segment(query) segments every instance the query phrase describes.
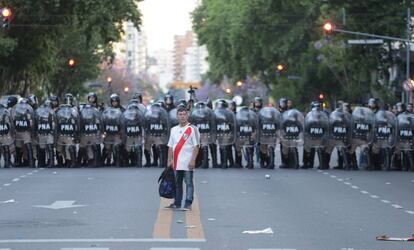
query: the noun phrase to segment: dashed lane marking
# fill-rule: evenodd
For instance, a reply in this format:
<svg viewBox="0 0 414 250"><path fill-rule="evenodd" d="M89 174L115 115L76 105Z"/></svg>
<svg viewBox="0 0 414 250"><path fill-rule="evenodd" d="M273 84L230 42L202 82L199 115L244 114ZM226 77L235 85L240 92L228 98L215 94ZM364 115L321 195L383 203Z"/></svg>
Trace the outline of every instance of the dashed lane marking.
<svg viewBox="0 0 414 250"><path fill-rule="evenodd" d="M409 214L414 215L414 211L409 210L405 210L405 212Z"/></svg>
<svg viewBox="0 0 414 250"><path fill-rule="evenodd" d="M16 182L20 180L21 179L17 178L15 178L11 181Z"/></svg>
<svg viewBox="0 0 414 250"><path fill-rule="evenodd" d="M329 176L332 178L336 178L336 176L334 175Z"/></svg>
<svg viewBox="0 0 414 250"><path fill-rule="evenodd" d="M155 248L153 247L149 249L152 250L200 250L200 248L174 248L176 247L172 248L166 247L161 248L155 247Z"/></svg>
<svg viewBox="0 0 414 250"><path fill-rule="evenodd" d="M95 247L91 248L61 248L61 250L109 250L109 248L98 248Z"/></svg>
<svg viewBox="0 0 414 250"><path fill-rule="evenodd" d="M338 181L343 182L345 180L341 179L337 179Z"/></svg>
<svg viewBox="0 0 414 250"><path fill-rule="evenodd" d="M403 207L397 204L392 204L393 207L397 209L402 209Z"/></svg>
<svg viewBox="0 0 414 250"><path fill-rule="evenodd" d="M359 192L363 193L361 194L369 194L369 192L364 190Z"/></svg>
<svg viewBox="0 0 414 250"><path fill-rule="evenodd" d="M345 185L350 185L352 184L348 182L344 182Z"/></svg>
<svg viewBox="0 0 414 250"><path fill-rule="evenodd" d="M10 186L12 184L10 183L6 183L2 185L4 186L7 187L5 186Z"/></svg>
<svg viewBox="0 0 414 250"><path fill-rule="evenodd" d="M390 203L390 201L386 200L381 200L381 202L386 203Z"/></svg>
<svg viewBox="0 0 414 250"><path fill-rule="evenodd" d="M371 195L370 197L376 199L380 197L376 195Z"/></svg>
<svg viewBox="0 0 414 250"><path fill-rule="evenodd" d="M359 189L359 187L357 186L353 186L355 185L351 186L353 189Z"/></svg>
<svg viewBox="0 0 414 250"><path fill-rule="evenodd" d="M0 244L23 243L88 243L92 242L97 243L95 242L103 243L101 242L108 243L123 243L146 242L206 242L206 239L198 239L176 238L167 239L145 238L105 238L101 239L6 239L0 240Z"/></svg>

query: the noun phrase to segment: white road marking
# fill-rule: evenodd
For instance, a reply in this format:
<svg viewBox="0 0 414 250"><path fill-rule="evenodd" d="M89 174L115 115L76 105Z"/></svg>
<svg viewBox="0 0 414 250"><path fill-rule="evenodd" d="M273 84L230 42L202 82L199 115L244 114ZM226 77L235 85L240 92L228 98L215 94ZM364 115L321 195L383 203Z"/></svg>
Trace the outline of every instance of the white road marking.
<svg viewBox="0 0 414 250"><path fill-rule="evenodd" d="M18 178L25 178L26 176L27 175L22 175Z"/></svg>
<svg viewBox="0 0 414 250"><path fill-rule="evenodd" d="M30 172L28 173L25 174L27 175L32 175L34 173Z"/></svg>
<svg viewBox="0 0 414 250"><path fill-rule="evenodd" d="M380 197L376 195L371 195L370 197L376 199Z"/></svg>
<svg viewBox="0 0 414 250"><path fill-rule="evenodd" d="M341 182L345 180L342 179L336 179Z"/></svg>
<svg viewBox="0 0 414 250"><path fill-rule="evenodd" d="M0 248L0 250L12 250L9 248Z"/></svg>
<svg viewBox="0 0 414 250"><path fill-rule="evenodd" d="M369 192L364 190L365 191L359 191L363 194L369 194Z"/></svg>
<svg viewBox="0 0 414 250"><path fill-rule="evenodd" d="M295 250L297 249L285 248L249 248L249 250Z"/></svg>
<svg viewBox="0 0 414 250"><path fill-rule="evenodd" d="M19 178L16 178L11 181L16 182L20 180Z"/></svg>
<svg viewBox="0 0 414 250"><path fill-rule="evenodd" d="M390 203L390 201L386 200L381 200L381 202L386 203Z"/></svg>
<svg viewBox="0 0 414 250"><path fill-rule="evenodd" d="M357 186L350 186L354 189L359 189L359 187Z"/></svg>
<svg viewBox="0 0 414 250"><path fill-rule="evenodd" d="M388 182L384 184L389 185L392 183Z"/></svg>
<svg viewBox="0 0 414 250"><path fill-rule="evenodd" d="M329 176L332 178L336 178L336 176L334 175Z"/></svg>
<svg viewBox="0 0 414 250"><path fill-rule="evenodd" d="M61 248L61 250L109 250L109 248L100 248L93 247L89 248Z"/></svg>
<svg viewBox="0 0 414 250"><path fill-rule="evenodd" d="M120 243L137 242L206 242L206 239L196 239L180 238L168 239L146 238L105 238L103 239L6 239L0 240L0 244L23 243L75 243L104 242L115 243L122 242Z"/></svg>
<svg viewBox="0 0 414 250"><path fill-rule="evenodd" d="M403 207L399 205L395 204L392 204L393 207L398 209L402 209Z"/></svg>
<svg viewBox="0 0 414 250"><path fill-rule="evenodd" d="M344 182L345 185L350 185L352 184L348 182Z"/></svg>
<svg viewBox="0 0 414 250"><path fill-rule="evenodd" d="M409 210L405 210L406 213L414 215L414 211Z"/></svg>
<svg viewBox="0 0 414 250"><path fill-rule="evenodd" d="M12 184L10 183L6 183L2 185L4 186L7 187L5 186L10 186Z"/></svg>
<svg viewBox="0 0 414 250"><path fill-rule="evenodd" d="M55 209L63 209L68 208L81 207L88 206L86 205L75 205L73 204L77 201L72 200L70 201L56 201L54 202L50 205L36 205L33 207L45 208L57 210Z"/></svg>
<svg viewBox="0 0 414 250"><path fill-rule="evenodd" d="M176 247L170 248L167 247L163 248L159 248L155 247L157 248L152 247L152 248L149 249L152 250L200 250L200 248L174 248Z"/></svg>
<svg viewBox="0 0 414 250"><path fill-rule="evenodd" d="M35 170L32 172L36 173L40 171L39 170Z"/></svg>
<svg viewBox="0 0 414 250"><path fill-rule="evenodd" d="M324 175L328 175L330 173L326 172L323 172Z"/></svg>

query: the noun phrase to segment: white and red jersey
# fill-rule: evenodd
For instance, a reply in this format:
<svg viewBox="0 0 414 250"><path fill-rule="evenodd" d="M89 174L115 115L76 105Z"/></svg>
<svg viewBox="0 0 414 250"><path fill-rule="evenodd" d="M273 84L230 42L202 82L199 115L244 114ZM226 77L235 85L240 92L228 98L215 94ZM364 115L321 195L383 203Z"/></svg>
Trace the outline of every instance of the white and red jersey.
<svg viewBox="0 0 414 250"><path fill-rule="evenodd" d="M169 148L170 146L173 150L174 170L184 170L189 171L188 167L191 160L192 154L195 148L200 145L200 137L199 132L197 127L188 124L181 127L180 125L174 126L171 130L168 145Z"/></svg>

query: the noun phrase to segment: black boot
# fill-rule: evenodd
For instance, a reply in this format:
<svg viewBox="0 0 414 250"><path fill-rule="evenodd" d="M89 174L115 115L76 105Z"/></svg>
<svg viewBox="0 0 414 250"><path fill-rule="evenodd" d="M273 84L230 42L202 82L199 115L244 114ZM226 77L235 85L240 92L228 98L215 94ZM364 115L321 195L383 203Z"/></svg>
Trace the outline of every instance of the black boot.
<svg viewBox="0 0 414 250"><path fill-rule="evenodd" d="M141 168L142 168L143 164L142 166L142 146L137 146L136 149L136 167Z"/></svg>
<svg viewBox="0 0 414 250"><path fill-rule="evenodd" d="M216 144L210 144L210 150L212 158L212 168L218 168L217 157L217 148Z"/></svg>
<svg viewBox="0 0 414 250"><path fill-rule="evenodd" d="M195 164L195 168L200 168L202 165L202 161L203 155L202 157L203 152L202 151L202 147L197 155Z"/></svg>
<svg viewBox="0 0 414 250"><path fill-rule="evenodd" d="M114 145L114 162L116 167L121 167L122 163L121 165L122 150L121 145L117 144L118 145Z"/></svg>
<svg viewBox="0 0 414 250"><path fill-rule="evenodd" d="M146 163L145 163L144 167L151 167L151 158L150 151L146 149L144 149L144 155Z"/></svg>
<svg viewBox="0 0 414 250"><path fill-rule="evenodd" d="M303 169L307 169L312 167L310 165L311 152L308 152L304 150L303 153L303 164L301 168Z"/></svg>
<svg viewBox="0 0 414 250"><path fill-rule="evenodd" d="M48 158L47 162L47 166L48 168L52 168L54 167L54 163L55 159L54 156L54 152L53 145L49 144L46 147L46 151Z"/></svg>
<svg viewBox="0 0 414 250"><path fill-rule="evenodd" d="M259 151L259 155L260 165L261 168L266 168L266 162L267 164L266 158L267 158L265 153L263 153Z"/></svg>
<svg viewBox="0 0 414 250"><path fill-rule="evenodd" d="M16 147L16 153L14 161L15 166L17 167L21 167L23 166L22 164L23 158L22 160L23 156L23 153L22 148Z"/></svg>
<svg viewBox="0 0 414 250"><path fill-rule="evenodd" d="M201 168L206 169L209 167L208 164L208 146L202 146L201 151Z"/></svg>
<svg viewBox="0 0 414 250"><path fill-rule="evenodd" d="M359 170L357 159L356 153L355 152L351 154L350 155L350 165L353 171L354 170Z"/></svg>
<svg viewBox="0 0 414 250"><path fill-rule="evenodd" d="M4 168L9 168L13 167L11 161L11 156L9 146L3 146L4 160Z"/></svg>
<svg viewBox="0 0 414 250"><path fill-rule="evenodd" d="M71 160L70 165L71 168L79 167L77 165L76 148L74 145L70 145L72 146L69 146L69 152Z"/></svg>
<svg viewBox="0 0 414 250"><path fill-rule="evenodd" d="M39 149L38 154L38 167L41 167L42 168L46 166L46 149L44 148L40 148L39 146L38 151Z"/></svg>
<svg viewBox="0 0 414 250"><path fill-rule="evenodd" d="M343 170L344 168L344 157L346 157L346 156L341 154L343 153L338 149L337 151L338 159L338 166L336 166L332 169L336 169Z"/></svg>
<svg viewBox="0 0 414 250"><path fill-rule="evenodd" d="M268 148L268 163L266 167L268 169L274 169L275 167L275 150L273 146L269 145Z"/></svg>
<svg viewBox="0 0 414 250"><path fill-rule="evenodd" d="M227 153L226 146L220 146L219 150L220 152L220 161L221 165L219 166L223 169L227 169L228 168L227 161L228 157L227 159Z"/></svg>
<svg viewBox="0 0 414 250"><path fill-rule="evenodd" d="M168 150L167 146L163 145L160 145L159 149L160 155L160 162L159 167L162 168L167 168L167 163L168 153L167 149Z"/></svg>
<svg viewBox="0 0 414 250"><path fill-rule="evenodd" d="M323 169L326 170L330 169L330 164L331 154L324 151L322 152L323 156Z"/></svg>
<svg viewBox="0 0 414 250"><path fill-rule="evenodd" d="M242 154L241 152L237 152L236 150L235 159L235 166L236 168L240 168L244 167L242 165Z"/></svg>
<svg viewBox="0 0 414 250"><path fill-rule="evenodd" d="M254 167L253 156L254 158L254 151L253 147L247 147L245 148L246 152L246 156L247 160L246 158L247 163L246 168L251 169L255 168Z"/></svg>
<svg viewBox="0 0 414 250"><path fill-rule="evenodd" d="M153 157L153 161L151 165L151 166L156 167L158 166L159 154L159 148L155 145L152 146Z"/></svg>
<svg viewBox="0 0 414 250"><path fill-rule="evenodd" d="M235 166L234 162L233 151L233 147L234 146L230 145L228 146L227 147L227 153L229 168L234 168L234 164Z"/></svg>
<svg viewBox="0 0 414 250"><path fill-rule="evenodd" d="M25 146L27 151L28 163L29 167L35 167L35 160L34 158L32 144L30 143L26 143Z"/></svg>

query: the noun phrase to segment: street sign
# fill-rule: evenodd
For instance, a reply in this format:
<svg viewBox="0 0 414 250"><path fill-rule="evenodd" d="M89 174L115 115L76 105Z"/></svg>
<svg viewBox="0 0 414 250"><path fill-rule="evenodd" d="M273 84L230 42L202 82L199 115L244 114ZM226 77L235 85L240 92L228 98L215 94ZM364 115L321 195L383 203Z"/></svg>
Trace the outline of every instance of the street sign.
<svg viewBox="0 0 414 250"><path fill-rule="evenodd" d="M382 44L384 43L383 39L355 39L351 40L348 40L348 44L358 44L356 45L363 44L367 44L365 45L372 44L370 45L375 44Z"/></svg>

